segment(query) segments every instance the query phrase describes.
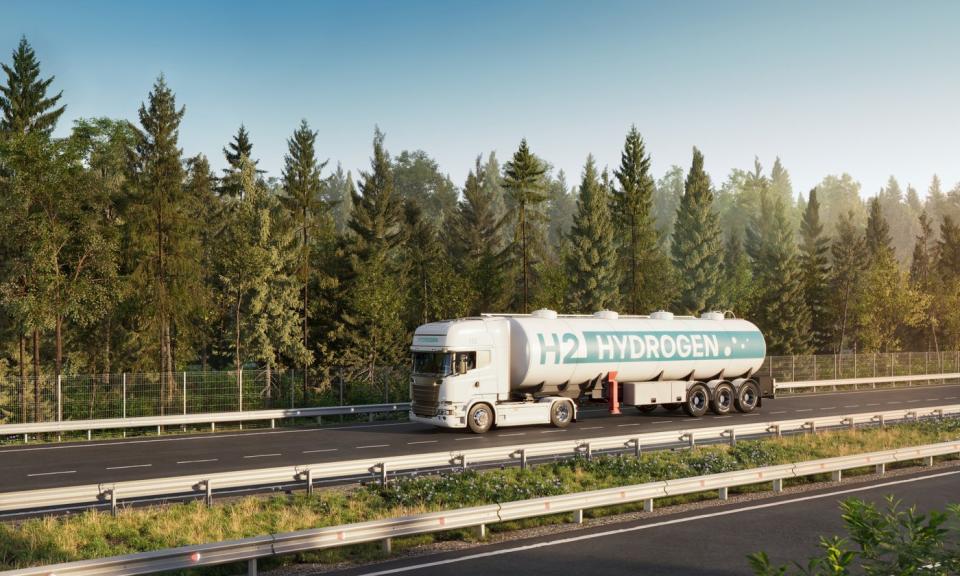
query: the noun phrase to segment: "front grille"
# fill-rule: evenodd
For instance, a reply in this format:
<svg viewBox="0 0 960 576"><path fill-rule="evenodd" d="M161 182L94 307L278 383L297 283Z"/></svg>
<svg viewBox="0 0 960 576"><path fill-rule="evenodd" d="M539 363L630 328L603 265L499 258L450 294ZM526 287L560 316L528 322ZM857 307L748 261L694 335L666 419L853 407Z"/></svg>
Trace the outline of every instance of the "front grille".
<svg viewBox="0 0 960 576"><path fill-rule="evenodd" d="M431 378L422 378L414 377L411 384L412 411L418 416L423 417L432 417L436 415L438 405L439 391L439 382Z"/></svg>

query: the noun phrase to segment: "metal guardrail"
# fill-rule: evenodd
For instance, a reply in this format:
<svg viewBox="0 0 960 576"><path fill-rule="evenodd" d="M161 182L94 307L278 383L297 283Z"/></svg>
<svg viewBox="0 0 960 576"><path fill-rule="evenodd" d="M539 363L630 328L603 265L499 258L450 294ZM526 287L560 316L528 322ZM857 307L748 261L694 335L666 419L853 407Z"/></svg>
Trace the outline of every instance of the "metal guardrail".
<svg viewBox="0 0 960 576"><path fill-rule="evenodd" d="M4 576L128 576L247 561L249 574L256 574L257 559L279 555L381 541L388 547L392 538L468 528L473 528L482 537L488 524L573 512L575 522L582 522L583 510L643 502L646 511L651 511L657 498L718 491L720 499L726 499L730 488L770 482L774 492L782 491L784 480L831 472L834 481L840 481L845 470L875 466L878 473L884 473L886 464L923 459L930 465L936 456L960 454L960 439L949 442L722 473L474 507L263 536L231 541L29 568L5 572Z"/></svg>
<svg viewBox="0 0 960 576"><path fill-rule="evenodd" d="M739 438L815 431L822 428L851 427L858 425L883 424L895 421L960 414L960 404L879 412L867 412L810 418L748 423L726 426L535 443L466 450L455 452L449 451L278 467L173 477L103 483L0 493L0 511L36 510L50 507L98 503L116 505L122 499L182 495L205 496L210 503L216 490L285 484L300 484L310 491L318 480L359 477L378 478L385 482L389 473L510 462L525 465L528 458L553 457L581 454L590 455L596 451L630 451L639 454L642 449L683 445L693 446L698 442L735 441Z"/></svg>
<svg viewBox="0 0 960 576"><path fill-rule="evenodd" d="M111 418L92 420L69 420L57 422L0 425L0 437L78 431L87 431L89 436L93 430L148 428L156 427L159 434L162 427L204 424L209 424L213 431L217 423L237 423L270 420L272 427L278 419L305 417L317 417L341 415L408 412L410 403L394 403L325 407L277 409L239 412L206 413L126 418ZM848 379L815 380L775 384L776 390L796 390L826 388L904 382L960 380L960 373L943 373L906 376L886 376Z"/></svg>
<svg viewBox="0 0 960 576"><path fill-rule="evenodd" d="M212 431L217 423L231 423L270 420L272 425L278 419L360 414L369 414L407 412L411 408L408 403L343 406L265 410L241 412L231 412L104 419L94 420L69 420L57 422L0 425L0 436L9 435L26 435L42 433L59 433L73 431L85 431L114 429L145 428L203 424L210 424Z"/></svg>

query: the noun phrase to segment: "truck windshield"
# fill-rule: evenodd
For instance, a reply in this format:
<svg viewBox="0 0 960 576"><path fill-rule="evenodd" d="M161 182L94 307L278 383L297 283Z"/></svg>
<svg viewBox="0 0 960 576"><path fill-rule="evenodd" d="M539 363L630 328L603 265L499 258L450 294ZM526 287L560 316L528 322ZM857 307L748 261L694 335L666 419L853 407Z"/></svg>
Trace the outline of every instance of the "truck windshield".
<svg viewBox="0 0 960 576"><path fill-rule="evenodd" d="M451 371L451 365L452 355L447 353L437 352L413 352L413 373L418 374L425 374L443 376L448 375Z"/></svg>

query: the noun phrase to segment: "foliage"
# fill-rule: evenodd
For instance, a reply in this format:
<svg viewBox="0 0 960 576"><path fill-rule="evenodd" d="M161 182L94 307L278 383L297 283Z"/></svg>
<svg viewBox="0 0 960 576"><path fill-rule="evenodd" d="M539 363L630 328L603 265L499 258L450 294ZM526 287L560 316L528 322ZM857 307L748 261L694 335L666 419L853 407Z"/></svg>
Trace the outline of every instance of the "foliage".
<svg viewBox="0 0 960 576"><path fill-rule="evenodd" d="M619 300L617 269L615 265L614 230L610 212L610 191L599 180L593 156L588 156L583 170L573 227L570 234L571 249L567 261L567 271L573 282L568 293L568 309L573 312L586 313L616 308Z"/></svg>
<svg viewBox="0 0 960 576"><path fill-rule="evenodd" d="M538 158L532 154L524 138L517 151L505 165L502 185L515 209L507 213L514 227L514 236L505 253L517 268L516 275L520 283L520 290L513 303L523 312L527 313L530 299L530 285L532 281L532 267L538 260L537 255L543 252L543 236L541 227L543 216L538 207L547 200L544 177L546 169Z"/></svg>
<svg viewBox="0 0 960 576"><path fill-rule="evenodd" d="M807 309L810 315L810 326L811 346L816 353L829 353L832 336L829 321L829 276L830 272L829 251L829 239L823 234L824 228L820 221L817 190L813 188L810 192L800 226L801 240L800 266L802 270L804 297Z"/></svg>

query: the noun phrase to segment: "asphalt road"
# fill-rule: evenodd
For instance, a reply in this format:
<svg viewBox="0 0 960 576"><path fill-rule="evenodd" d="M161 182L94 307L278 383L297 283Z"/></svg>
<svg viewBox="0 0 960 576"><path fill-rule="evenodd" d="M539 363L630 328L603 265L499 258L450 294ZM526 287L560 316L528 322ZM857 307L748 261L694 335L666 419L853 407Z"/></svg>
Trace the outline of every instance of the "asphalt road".
<svg viewBox="0 0 960 576"><path fill-rule="evenodd" d="M327 427L282 429L55 444L15 446L0 449L0 491L10 491L271 467L403 455L420 452L431 452L550 441L565 435L575 435L577 439L643 432L718 426L725 422L746 422L753 419L781 420L855 412L891 410L956 403L960 400L960 386L939 386L794 396L765 401L763 407L753 413L692 419L680 412L670 413L660 410L646 415L627 408L622 416L610 416L600 409L581 411L580 420L563 431L546 425L499 429L483 435L404 422Z"/></svg>
<svg viewBox="0 0 960 576"><path fill-rule="evenodd" d="M339 576L434 575L462 576L500 574L522 574L526 576L629 575L716 575L751 574L746 555L764 550L777 565L799 560L804 566L808 557L818 553L817 544L820 536L845 536L838 503L843 499L856 498L876 502L882 507L885 496L893 494L907 506L916 505L920 511L941 510L949 503L960 503L960 471L950 468L904 477L883 479L864 485L840 485L821 490L774 497L580 530L415 558L391 561L333 573Z"/></svg>

